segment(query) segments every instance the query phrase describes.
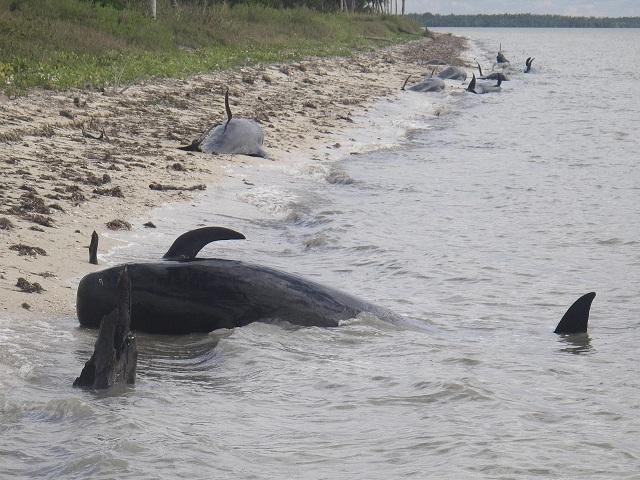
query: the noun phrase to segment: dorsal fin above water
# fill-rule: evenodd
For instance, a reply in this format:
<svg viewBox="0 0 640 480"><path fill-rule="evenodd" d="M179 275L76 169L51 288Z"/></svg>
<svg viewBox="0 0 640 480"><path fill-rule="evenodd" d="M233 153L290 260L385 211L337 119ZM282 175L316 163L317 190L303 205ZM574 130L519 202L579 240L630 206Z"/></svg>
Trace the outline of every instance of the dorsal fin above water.
<svg viewBox="0 0 640 480"><path fill-rule="evenodd" d="M562 334L586 333L587 328L591 304L596 295L596 292L591 292L584 295L574 302L564 315L553 333Z"/></svg>
<svg viewBox="0 0 640 480"><path fill-rule="evenodd" d="M181 235L175 240L163 258L169 260L190 260L195 258L201 249L211 242L223 240L230 240L245 239L245 235L230 229L222 227L204 227L198 229L192 230Z"/></svg>
<svg viewBox="0 0 640 480"><path fill-rule="evenodd" d="M470 82L466 90L473 93L477 93L475 90L476 82L476 78L474 73L472 79Z"/></svg>

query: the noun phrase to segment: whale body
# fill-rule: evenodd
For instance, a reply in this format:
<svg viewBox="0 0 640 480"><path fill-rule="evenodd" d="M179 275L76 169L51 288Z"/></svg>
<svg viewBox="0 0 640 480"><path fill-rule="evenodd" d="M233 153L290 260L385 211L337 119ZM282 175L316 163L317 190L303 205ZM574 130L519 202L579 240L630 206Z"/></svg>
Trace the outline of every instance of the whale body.
<svg viewBox="0 0 640 480"><path fill-rule="evenodd" d="M229 105L228 90L225 94L225 107L227 115L227 119L225 122L212 125L198 138L189 145L179 148L186 151L197 151L205 153L228 154L240 154L261 157L266 157L266 153L262 147L264 139L264 135L262 129L258 123L254 120L243 118L233 118Z"/></svg>
<svg viewBox="0 0 640 480"><path fill-rule="evenodd" d="M497 92L501 91L501 87L502 79L498 76L497 84L493 85L484 83L478 83L474 73L472 79L468 86L466 90L469 92L476 94L483 94L488 93Z"/></svg>
<svg viewBox="0 0 640 480"><path fill-rule="evenodd" d="M467 77L467 73L465 69L461 67L455 66L448 66L439 73L438 73L437 77L443 79L456 80L465 81Z"/></svg>
<svg viewBox="0 0 640 480"><path fill-rule="evenodd" d="M445 83L443 79L436 77L428 78L419 83L412 86L408 88L408 90L420 92L434 92L441 91L445 89Z"/></svg>
<svg viewBox="0 0 640 480"><path fill-rule="evenodd" d="M135 263L126 265L131 283L131 329L144 332L166 334L180 334L211 331L216 329L240 327L256 321L283 321L302 326L336 327L343 320L355 317L362 313L369 313L385 321L396 321L401 318L388 310L370 304L337 290L276 269L235 260L194 258L201 248L212 241L245 238L241 233L219 227L206 227L188 232L177 239L164 257L164 261L152 263ZM78 285L76 309L81 326L97 328L102 317L115 308L117 282L125 264L86 275Z"/></svg>

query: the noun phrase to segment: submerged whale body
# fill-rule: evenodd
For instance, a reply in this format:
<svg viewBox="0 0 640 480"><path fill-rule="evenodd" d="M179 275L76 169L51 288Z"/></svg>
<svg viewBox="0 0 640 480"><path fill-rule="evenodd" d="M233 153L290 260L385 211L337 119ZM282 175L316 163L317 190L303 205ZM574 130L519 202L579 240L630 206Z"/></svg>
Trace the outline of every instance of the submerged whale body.
<svg viewBox="0 0 640 480"><path fill-rule="evenodd" d="M468 86L466 90L469 92L476 94L482 94L496 92L502 91L501 90L502 77L498 77L497 84L493 85L484 83L478 83L474 73L472 79Z"/></svg>
<svg viewBox="0 0 640 480"><path fill-rule="evenodd" d="M239 154L262 157L266 157L266 153L262 147L264 139L263 131L258 123L254 120L243 118L233 118L229 105L228 90L225 94L225 106L227 118L226 122L215 124L211 126L197 139L193 141L191 145L180 147L181 150L192 151L197 151L205 153L230 154Z"/></svg>
<svg viewBox="0 0 640 480"><path fill-rule="evenodd" d="M235 260L195 258L201 248L213 241L245 238L241 233L219 227L206 227L188 232L177 239L160 262L126 264L131 282L131 329L150 333L175 334L206 332L222 328L235 328L257 321L283 321L302 326L336 327L340 321L355 317L364 311L384 320L395 320L400 318L393 313L336 290L279 270ZM122 265L86 275L79 284L77 295L77 312L80 325L97 329L102 317L115 309L117 279L126 266Z"/></svg>

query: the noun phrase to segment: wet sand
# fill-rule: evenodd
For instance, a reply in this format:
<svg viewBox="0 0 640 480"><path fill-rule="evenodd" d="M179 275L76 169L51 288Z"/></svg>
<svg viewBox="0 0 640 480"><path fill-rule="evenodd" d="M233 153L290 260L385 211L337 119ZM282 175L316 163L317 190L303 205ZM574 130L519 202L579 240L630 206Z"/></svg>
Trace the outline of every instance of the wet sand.
<svg viewBox="0 0 640 480"><path fill-rule="evenodd" d="M127 223L162 203L191 200L197 192L222 180L228 163L279 162L299 155L323 160L325 150L335 143L331 136L353 123L351 116L365 110L378 99L399 94L400 87L408 75L423 76L434 60L461 65L464 40L447 34L434 37L342 58L306 59L296 63L253 66L181 79L157 80L101 91L32 92L29 96L11 100L0 96L0 275L1 307L5 312L30 316L74 314L76 282L85 274L104 267L89 264L88 244L94 229L100 236L99 252L106 252L113 244L104 234L111 228L128 228ZM263 127L268 160L235 155L211 155L180 151L177 146L190 144L209 124L224 120L224 92L228 85L233 116L257 119ZM153 183L177 188L161 190L149 188Z"/></svg>

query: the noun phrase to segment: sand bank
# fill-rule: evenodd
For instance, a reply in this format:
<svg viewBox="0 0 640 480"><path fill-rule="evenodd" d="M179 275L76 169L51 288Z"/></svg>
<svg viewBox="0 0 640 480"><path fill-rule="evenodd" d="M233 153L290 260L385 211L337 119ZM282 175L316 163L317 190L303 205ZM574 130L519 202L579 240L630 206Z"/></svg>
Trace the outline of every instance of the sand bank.
<svg viewBox="0 0 640 480"><path fill-rule="evenodd" d="M459 65L464 40L446 34L435 37L355 55L349 58L307 59L298 63L254 66L177 80L155 80L124 88L110 88L105 91L36 92L17 99L0 98L0 278L1 306L4 311L36 316L74 314L76 282L85 274L103 267L88 264L88 246L92 230L101 235L100 252L113 246L103 235L109 222L141 217L151 208L167 202L186 201L224 176L224 166L230 162L250 162L278 161L293 154L310 156L334 142L331 135L352 124L351 115L361 112L381 97L399 94L399 89L408 74L422 76L433 59ZM263 125L268 160L232 155L209 155L176 150L179 145L187 145L211 123L224 119L223 93L229 86L233 116L255 118ZM30 284L17 285L21 278L44 289L39 293L27 293ZM151 183L174 186L177 190L151 190Z"/></svg>

